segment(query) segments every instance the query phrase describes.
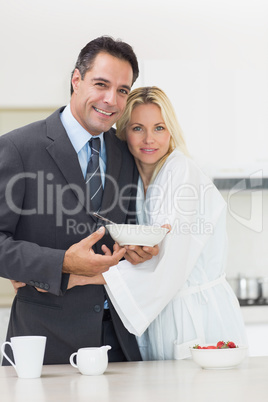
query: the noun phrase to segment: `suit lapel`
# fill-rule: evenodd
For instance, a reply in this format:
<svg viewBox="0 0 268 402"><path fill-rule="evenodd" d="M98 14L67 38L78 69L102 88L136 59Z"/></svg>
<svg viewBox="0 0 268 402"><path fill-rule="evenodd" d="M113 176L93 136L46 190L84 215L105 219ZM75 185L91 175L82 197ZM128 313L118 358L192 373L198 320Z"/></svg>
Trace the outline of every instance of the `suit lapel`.
<svg viewBox="0 0 268 402"><path fill-rule="evenodd" d="M88 200L85 182L81 169L77 155L65 130L60 120L59 113L64 109L61 109L56 112L46 120L47 126L47 136L52 140L51 144L47 147L47 151L50 155L60 170L66 181L75 195L86 210L89 215L92 210L88 202ZM95 217L91 215L92 219L96 221Z"/></svg>
<svg viewBox="0 0 268 402"><path fill-rule="evenodd" d="M53 140L47 148L47 151L50 155L59 169L75 195L79 200L93 220L97 222L97 218L91 215L93 210L88 197L84 178L81 169L77 155L63 126L60 119L60 112L64 109L62 107L47 119L46 118L47 130L47 137ZM119 178L122 162L122 156L121 151L116 143L117 139L112 129L104 134L107 158L107 164L106 177L101 210L109 210L111 205L111 198L119 187L117 183Z"/></svg>

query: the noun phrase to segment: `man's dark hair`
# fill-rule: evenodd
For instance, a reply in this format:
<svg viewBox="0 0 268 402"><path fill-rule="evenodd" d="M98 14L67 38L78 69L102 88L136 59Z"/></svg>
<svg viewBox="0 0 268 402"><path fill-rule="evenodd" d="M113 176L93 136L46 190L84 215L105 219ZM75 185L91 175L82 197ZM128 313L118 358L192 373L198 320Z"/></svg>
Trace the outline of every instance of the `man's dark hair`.
<svg viewBox="0 0 268 402"><path fill-rule="evenodd" d="M132 84L135 82L139 74L139 70L137 58L131 46L128 44L120 40L115 40L111 37L107 36L101 36L91 41L81 50L79 55L74 69L72 75L73 77L74 70L78 69L81 75L81 77L83 80L86 73L92 68L94 62L97 55L102 52L109 54L119 59L124 60L129 62L132 68L133 72L133 80ZM72 83L71 84L71 96L73 92Z"/></svg>

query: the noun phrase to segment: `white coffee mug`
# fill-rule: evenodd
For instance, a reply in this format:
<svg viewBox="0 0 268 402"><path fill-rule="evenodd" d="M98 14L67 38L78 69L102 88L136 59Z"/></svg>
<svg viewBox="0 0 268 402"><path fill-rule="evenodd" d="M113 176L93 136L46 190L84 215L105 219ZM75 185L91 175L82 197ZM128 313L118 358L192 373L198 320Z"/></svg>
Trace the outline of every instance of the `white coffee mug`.
<svg viewBox="0 0 268 402"><path fill-rule="evenodd" d="M88 375L99 375L104 373L107 368L108 364L108 350L112 349L108 344L107 346L97 347L93 347L81 348L70 356L70 363L73 367L78 368L81 374ZM74 363L74 358L76 355L77 364Z"/></svg>
<svg viewBox="0 0 268 402"><path fill-rule="evenodd" d="M12 337L10 342L4 342L1 347L1 351L3 355L14 367L16 371L19 378L37 378L41 376L45 350L46 340L47 338L44 336L20 336L16 337ZM6 345L10 346L13 352L15 362L12 361L6 354L4 349Z"/></svg>

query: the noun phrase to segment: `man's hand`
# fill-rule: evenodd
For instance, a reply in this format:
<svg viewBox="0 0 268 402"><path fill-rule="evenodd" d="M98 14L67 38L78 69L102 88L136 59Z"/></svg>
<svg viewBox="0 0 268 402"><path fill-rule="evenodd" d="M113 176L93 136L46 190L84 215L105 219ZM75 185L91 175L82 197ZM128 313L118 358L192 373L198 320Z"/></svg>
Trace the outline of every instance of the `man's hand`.
<svg viewBox="0 0 268 402"><path fill-rule="evenodd" d="M102 248L104 255L94 253L92 249L92 245L102 238L106 230L102 227L97 231L81 241L73 245L66 251L63 266L63 272L70 273L70 276L67 290L75 286L81 286L90 284L101 285L106 283L101 273L107 271L110 266L116 265L125 254L126 250L118 245L114 245L113 254L104 244ZM26 284L22 282L14 280L10 280L13 286L16 294L19 288L26 286ZM35 288L40 292L48 292L42 289Z"/></svg>
<svg viewBox="0 0 268 402"><path fill-rule="evenodd" d="M102 273L108 270L110 266L116 265L124 256L126 251L125 248L116 248L110 256L108 252L104 254L106 255L97 254L93 251L92 246L98 241L102 238L105 233L105 228L101 227L99 230L93 233L88 237L73 245L66 251L63 263L62 271L65 273L87 276L91 277Z"/></svg>

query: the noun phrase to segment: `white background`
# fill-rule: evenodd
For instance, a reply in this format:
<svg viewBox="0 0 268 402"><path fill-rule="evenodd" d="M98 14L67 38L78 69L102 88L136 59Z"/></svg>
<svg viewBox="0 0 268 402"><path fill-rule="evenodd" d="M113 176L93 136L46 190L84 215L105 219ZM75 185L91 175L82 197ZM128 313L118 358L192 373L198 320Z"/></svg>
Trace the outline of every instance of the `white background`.
<svg viewBox="0 0 268 402"><path fill-rule="evenodd" d="M79 51L89 41L97 36L105 34L125 40L132 45L140 61L141 75L137 85L159 85L168 93L174 105L191 153L202 166L212 166L229 169L233 169L253 163L257 167L267 163L268 135L268 0L138 0L130 3L124 0L104 0L100 1L84 0L0 0L1 14L0 37L0 58L0 108L33 107L57 107L67 103L69 98L69 78Z"/></svg>

